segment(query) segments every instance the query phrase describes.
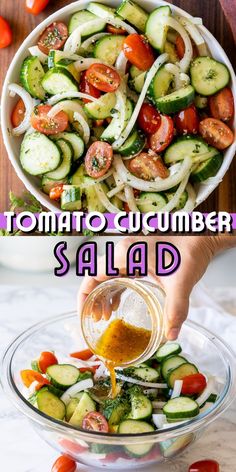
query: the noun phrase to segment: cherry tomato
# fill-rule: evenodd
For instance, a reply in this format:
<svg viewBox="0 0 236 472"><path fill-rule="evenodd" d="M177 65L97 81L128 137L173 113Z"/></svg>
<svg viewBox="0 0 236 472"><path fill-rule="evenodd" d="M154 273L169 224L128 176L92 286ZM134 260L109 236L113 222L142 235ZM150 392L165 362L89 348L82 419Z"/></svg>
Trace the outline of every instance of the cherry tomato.
<svg viewBox="0 0 236 472"><path fill-rule="evenodd" d="M203 460L201 461L196 462L189 467L189 471L187 472L220 472L219 463L213 460Z"/></svg>
<svg viewBox="0 0 236 472"><path fill-rule="evenodd" d="M58 361L55 355L51 352L48 352L46 351L41 353L39 358L38 360L38 364L39 368L42 373L46 373L48 367L52 365L58 364Z"/></svg>
<svg viewBox="0 0 236 472"><path fill-rule="evenodd" d="M173 139L174 135L174 125L173 121L171 117L165 115L161 115L161 124L158 130L153 134L149 137L149 144L151 148L153 151L158 153L164 151L169 145Z"/></svg>
<svg viewBox="0 0 236 472"><path fill-rule="evenodd" d="M90 95L95 98L99 98L101 95L101 94L100 90L99 90L90 83L88 81L86 78L86 73L85 71L81 73L81 75L79 87L80 92ZM84 103L88 103L92 101L88 99L82 99Z"/></svg>
<svg viewBox="0 0 236 472"><path fill-rule="evenodd" d="M178 35L176 39L175 45L176 47L177 52L179 59L182 59L184 57L185 51L185 44L182 38L182 36ZM198 50L195 44L193 43L192 42L193 50L193 58L198 57L199 55Z"/></svg>
<svg viewBox="0 0 236 472"><path fill-rule="evenodd" d="M117 461L120 458L129 460L128 459L132 460L132 457L128 456L129 455L124 453L121 449L120 451L116 451L108 453L104 459L103 458L103 463L113 463Z"/></svg>
<svg viewBox="0 0 236 472"><path fill-rule="evenodd" d="M59 200L63 192L64 186L64 184L63 183L56 185L50 189L49 196L51 200Z"/></svg>
<svg viewBox="0 0 236 472"><path fill-rule="evenodd" d="M75 352L70 354L70 356L81 360L88 360L93 356L93 352L89 349L86 349L81 351Z"/></svg>
<svg viewBox="0 0 236 472"><path fill-rule="evenodd" d="M107 23L106 30L106 31L110 33L111 34L120 35L124 35L128 34L125 32L127 31L122 28L116 28L115 26L108 24Z"/></svg>
<svg viewBox="0 0 236 472"><path fill-rule="evenodd" d="M223 150L229 147L234 141L234 134L230 128L220 120L212 118L207 118L200 122L199 131L202 136L207 142L209 144L215 147L219 150Z"/></svg>
<svg viewBox="0 0 236 472"><path fill-rule="evenodd" d="M13 37L11 28L8 22L1 16L0 17L0 49L9 46L12 42Z"/></svg>
<svg viewBox="0 0 236 472"><path fill-rule="evenodd" d="M73 454L78 454L83 453L88 450L88 446L83 446L80 444L74 441L67 439L63 439L59 440L60 445L67 451L71 452Z"/></svg>
<svg viewBox="0 0 236 472"><path fill-rule="evenodd" d="M138 123L140 127L145 133L152 134L156 132L159 128L161 124L161 117L155 107L150 104L146 103L144 103L141 108L138 118Z"/></svg>
<svg viewBox="0 0 236 472"><path fill-rule="evenodd" d="M180 134L196 134L198 133L199 125L199 120L197 112L195 105L192 105L187 108L179 112L175 117L175 123L177 131Z"/></svg>
<svg viewBox="0 0 236 472"><path fill-rule="evenodd" d="M90 372L93 374L95 374L95 373L99 366L91 366L89 367L79 368L79 369L81 373Z"/></svg>
<svg viewBox="0 0 236 472"><path fill-rule="evenodd" d="M57 115L52 118L48 117L48 112L53 108L49 105L39 105L34 108L34 112L31 116L31 124L33 128L42 133L47 135L51 135L59 133L65 131L68 125L68 116L64 111L60 111Z"/></svg>
<svg viewBox="0 0 236 472"><path fill-rule="evenodd" d="M22 370L20 373L22 381L27 388L35 381L40 382L38 383L42 385L46 385L50 384L49 380L43 377L39 372L32 370Z"/></svg>
<svg viewBox="0 0 236 472"><path fill-rule="evenodd" d="M41 35L38 41L38 46L40 50L44 53L48 55L51 49L56 50L61 49L68 37L68 31L67 27L64 23L60 22L54 22L46 28L44 32Z"/></svg>
<svg viewBox="0 0 236 472"><path fill-rule="evenodd" d="M69 457L64 455L62 455L55 461L52 467L51 472L75 472L77 467L75 461Z"/></svg>
<svg viewBox="0 0 236 472"><path fill-rule="evenodd" d="M84 418L82 424L83 429L89 430L92 431L97 431L107 433L109 430L108 424L105 417L100 413L98 412L89 412Z"/></svg>
<svg viewBox="0 0 236 472"><path fill-rule="evenodd" d="M121 79L118 73L113 69L108 66L101 64L92 64L87 70L85 74L86 80L96 88L101 91L106 92L112 92L116 91L120 84Z"/></svg>
<svg viewBox="0 0 236 472"><path fill-rule="evenodd" d="M94 119L93 124L95 128L103 126L104 122L104 120L102 119L100 120L95 120Z"/></svg>
<svg viewBox="0 0 236 472"><path fill-rule="evenodd" d="M230 88L227 87L222 90L216 94L209 98L209 106L212 117L226 122L231 120L234 116L234 98L232 92Z"/></svg>
<svg viewBox="0 0 236 472"><path fill-rule="evenodd" d="M28 12L34 15L38 15L40 13L45 9L48 4L50 0L26 0L25 5Z"/></svg>
<svg viewBox="0 0 236 472"><path fill-rule="evenodd" d="M183 378L183 383L181 393L184 395L191 395L200 393L205 389L207 384L206 379L204 375L200 373L190 375Z"/></svg>
<svg viewBox="0 0 236 472"><path fill-rule="evenodd" d="M152 48L144 37L136 33L130 35L125 38L123 45L123 51L126 57L130 62L141 70L145 71L149 69L152 65L154 63L155 59L154 53Z"/></svg>
<svg viewBox="0 0 236 472"><path fill-rule="evenodd" d="M25 112L25 107L24 103L22 99L20 99L16 104L12 112L11 117L11 122L13 127L17 127L20 125L24 118Z"/></svg>
<svg viewBox="0 0 236 472"><path fill-rule="evenodd" d="M165 165L164 165L160 156L143 152L134 158L128 161L128 167L131 173L142 179L147 180L152 180L160 176L163 180L169 176L169 172Z"/></svg>
<svg viewBox="0 0 236 472"><path fill-rule="evenodd" d="M113 156L113 151L111 145L105 142L95 141L89 148L85 157L85 166L87 174L91 177L96 178L102 177L109 169L111 167Z"/></svg>

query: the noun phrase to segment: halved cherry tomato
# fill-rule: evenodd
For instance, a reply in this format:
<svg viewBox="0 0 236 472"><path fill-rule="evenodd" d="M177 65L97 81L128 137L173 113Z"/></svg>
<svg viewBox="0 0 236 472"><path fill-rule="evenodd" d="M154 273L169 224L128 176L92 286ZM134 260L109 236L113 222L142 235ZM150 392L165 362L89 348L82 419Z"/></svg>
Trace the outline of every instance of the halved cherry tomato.
<svg viewBox="0 0 236 472"><path fill-rule="evenodd" d="M25 107L24 103L22 99L20 99L16 104L12 112L11 117L11 122L13 127L17 127L20 125L24 118L25 112Z"/></svg>
<svg viewBox="0 0 236 472"><path fill-rule="evenodd" d="M189 467L189 471L188 472L220 472L219 463L213 460L203 460L201 461L196 462Z"/></svg>
<svg viewBox="0 0 236 472"><path fill-rule="evenodd" d="M142 179L147 180L152 180L160 176L163 180L169 176L169 172L163 162L161 157L153 153L153 154L143 152L134 158L128 161L128 167L131 173Z"/></svg>
<svg viewBox="0 0 236 472"><path fill-rule="evenodd" d="M187 108L179 112L175 117L175 123L177 131L180 134L194 134L198 133L199 125L199 120L197 112L195 105L192 105Z"/></svg>
<svg viewBox="0 0 236 472"><path fill-rule="evenodd" d="M95 141L89 148L85 157L85 168L87 173L90 177L97 178L101 177L108 171L111 166L113 157L113 150L110 144L106 143L107 142Z"/></svg>
<svg viewBox="0 0 236 472"><path fill-rule="evenodd" d="M86 78L86 73L85 71L81 73L79 88L80 92L90 95L95 98L99 98L101 95L101 94L100 90L99 90L90 83L88 81ZM92 101L88 99L82 99L84 103L88 103Z"/></svg>
<svg viewBox="0 0 236 472"><path fill-rule="evenodd" d="M104 120L102 119L100 120L94 120L93 123L94 127L100 127L104 124Z"/></svg>
<svg viewBox="0 0 236 472"><path fill-rule="evenodd" d="M141 70L145 71L149 69L152 65L154 63L155 59L154 53L152 48L149 44L145 37L135 33L128 36L125 39L123 43L123 51L126 57L130 62Z"/></svg>
<svg viewBox="0 0 236 472"><path fill-rule="evenodd" d="M89 412L84 418L82 424L83 429L89 430L92 431L97 431L106 433L110 430L109 429L108 423L106 419L101 413L97 412Z"/></svg>
<svg viewBox="0 0 236 472"><path fill-rule="evenodd" d="M77 467L76 462L68 456L62 455L55 461L52 467L51 472L75 472Z"/></svg>
<svg viewBox="0 0 236 472"><path fill-rule="evenodd" d="M50 189L49 196L51 200L59 200L63 192L64 186L64 184L62 183L57 185L56 185Z"/></svg>
<svg viewBox="0 0 236 472"><path fill-rule="evenodd" d="M13 37L11 28L8 22L1 16L0 17L0 49L8 46L12 43L12 39Z"/></svg>
<svg viewBox="0 0 236 472"><path fill-rule="evenodd" d="M58 364L58 361L54 353L45 351L41 353L39 358L38 360L38 364L39 368L42 373L46 373L48 367L52 365Z"/></svg>
<svg viewBox="0 0 236 472"><path fill-rule="evenodd" d="M200 373L196 373L198 374L194 374L184 377L183 380L182 378L183 382L181 393L184 395L191 395L200 393L205 389L207 384L206 379L204 375Z"/></svg>
<svg viewBox="0 0 236 472"><path fill-rule="evenodd" d="M154 133L158 130L161 124L161 117L155 107L150 104L146 103L144 103L141 108L138 118L138 123L141 129L145 132L149 134L153 134Z"/></svg>
<svg viewBox="0 0 236 472"><path fill-rule="evenodd" d="M35 381L40 382L38 383L42 385L46 385L50 384L49 380L42 376L39 372L32 370L22 370L20 373L22 381L27 388Z"/></svg>
<svg viewBox="0 0 236 472"><path fill-rule="evenodd" d="M232 92L230 88L227 87L222 90L209 98L209 106L212 117L226 122L231 120L234 116L234 98Z"/></svg>
<svg viewBox="0 0 236 472"><path fill-rule="evenodd" d="M70 354L70 356L81 360L85 360L85 361L90 359L93 355L93 353L90 349L86 349L81 351L75 352Z"/></svg>
<svg viewBox="0 0 236 472"><path fill-rule="evenodd" d="M110 34L121 35L125 35L127 34L126 30L125 30L122 28L116 28L115 26L108 24L107 23L106 30L106 31L110 33Z"/></svg>
<svg viewBox="0 0 236 472"><path fill-rule="evenodd" d="M174 125L173 121L171 117L165 115L161 115L161 124L158 130L153 134L149 137L149 144L151 148L153 151L158 153L164 151L169 145L173 139L174 137Z"/></svg>
<svg viewBox="0 0 236 472"><path fill-rule="evenodd" d="M95 373L99 366L89 366L91 367L87 367L79 368L79 371L82 373L87 372L91 372L92 374L96 374Z"/></svg>
<svg viewBox="0 0 236 472"><path fill-rule="evenodd" d="M88 446L83 446L80 444L76 442L65 438L58 441L61 446L67 451L71 452L73 454L78 454L83 453L88 450Z"/></svg>
<svg viewBox="0 0 236 472"><path fill-rule="evenodd" d="M45 9L48 4L50 0L26 0L25 5L28 12L34 15L38 15L40 13Z"/></svg>
<svg viewBox="0 0 236 472"><path fill-rule="evenodd" d="M102 462L105 463L113 463L122 458L123 459L128 459L133 460L133 458L121 450L119 451L120 450L112 452L111 452L107 454L106 455Z"/></svg>
<svg viewBox="0 0 236 472"><path fill-rule="evenodd" d="M68 37L68 31L67 27L64 23L60 22L54 22L46 28L44 32L41 35L38 41L38 46L40 50L44 53L48 55L51 49L56 50L61 49Z"/></svg>
<svg viewBox="0 0 236 472"><path fill-rule="evenodd" d="M202 136L207 142L209 144L215 147L219 150L223 150L229 147L234 141L234 134L230 128L220 120L212 118L207 118L200 122L199 131Z"/></svg>
<svg viewBox="0 0 236 472"><path fill-rule="evenodd" d="M31 116L31 124L33 128L42 133L47 135L51 135L56 134L62 132L67 128L68 124L68 116L64 111L60 111L57 115L52 118L48 117L48 114L52 107L49 105L39 105L34 108L34 112Z"/></svg>
<svg viewBox="0 0 236 472"><path fill-rule="evenodd" d="M182 59L184 57L185 51L185 44L182 38L182 36L178 35L176 39L175 46L176 46L177 54L179 58L180 59ZM198 50L195 44L192 41L193 51L193 58L195 58L199 56Z"/></svg>
<svg viewBox="0 0 236 472"><path fill-rule="evenodd" d="M101 91L106 92L112 92L116 91L120 84L121 79L118 73L113 69L103 64L92 64L87 70L85 74L86 80L96 88Z"/></svg>

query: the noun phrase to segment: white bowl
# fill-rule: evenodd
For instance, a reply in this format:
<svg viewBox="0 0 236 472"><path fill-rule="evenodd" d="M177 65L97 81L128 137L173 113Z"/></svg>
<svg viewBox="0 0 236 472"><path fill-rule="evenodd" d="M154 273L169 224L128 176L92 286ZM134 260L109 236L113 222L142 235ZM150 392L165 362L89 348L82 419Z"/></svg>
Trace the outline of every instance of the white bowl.
<svg viewBox="0 0 236 472"><path fill-rule="evenodd" d="M70 16L77 11L86 8L89 2L88 0L80 0L70 4L54 13L35 28L25 40L14 57L7 73L3 87L1 109L1 120L3 137L10 161L14 167L17 174L26 187L38 200L41 204L50 210L60 212L59 204L51 201L40 189L38 179L24 172L20 164L19 157L19 151L22 138L18 137L12 136L9 130L11 126L10 120L11 112L17 100L9 97L8 88L8 84L14 82L18 83L20 70L22 62L29 54L28 48L36 44L41 32L51 23L58 20L68 22ZM223 163L216 177L210 179L199 186L197 194L196 206L203 202L212 192L222 180L230 165L236 151L236 142L226 150ZM236 79L233 68L226 54L220 45L214 37L204 26L199 26L200 30L204 37L211 52L213 57L227 65L230 71L232 79L232 87L235 103L236 101ZM164 1L152 0L145 0L145 9L151 11L155 8L162 5L170 5L173 12L186 17L190 17L190 15L181 9ZM120 4L120 0L103 0L101 3L116 7ZM143 5L143 0L135 0L138 4ZM235 116L234 129L236 129L236 118Z"/></svg>

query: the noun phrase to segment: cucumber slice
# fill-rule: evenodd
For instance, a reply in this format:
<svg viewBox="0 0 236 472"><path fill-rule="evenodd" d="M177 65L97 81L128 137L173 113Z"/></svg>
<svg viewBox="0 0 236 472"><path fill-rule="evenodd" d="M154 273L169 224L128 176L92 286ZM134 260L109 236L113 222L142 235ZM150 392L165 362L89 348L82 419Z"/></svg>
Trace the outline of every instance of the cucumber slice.
<svg viewBox="0 0 236 472"><path fill-rule="evenodd" d="M94 57L103 61L111 65L114 65L119 54L120 54L124 40L124 36L120 35L110 35L102 38L98 41L96 42L94 50Z"/></svg>
<svg viewBox="0 0 236 472"><path fill-rule="evenodd" d="M199 413L199 407L197 403L193 400L191 398L183 397L177 397L179 398L172 399L167 402L163 408L163 412L166 416L167 418L174 419L180 419L191 418L197 416Z"/></svg>
<svg viewBox="0 0 236 472"><path fill-rule="evenodd" d="M108 421L110 427L114 427L114 426L119 424L125 416L129 413L130 409L130 405L127 399L123 397L119 396L112 400L109 400L111 399L106 400L103 406L102 410L103 414L106 418Z"/></svg>
<svg viewBox="0 0 236 472"><path fill-rule="evenodd" d="M119 136L121 130L120 119L119 113L116 113L110 124L109 124L100 137L101 141L106 141L110 143L113 143L115 139ZM126 102L125 123L124 128L126 127L132 115L133 109L133 103L128 99L127 98Z"/></svg>
<svg viewBox="0 0 236 472"><path fill-rule="evenodd" d="M187 376L192 375L198 373L198 370L194 364L189 364L191 363L186 362L173 369L168 373L167 379L168 387L173 388L176 380L180 380Z"/></svg>
<svg viewBox="0 0 236 472"><path fill-rule="evenodd" d="M64 52L63 52L59 50L52 50L49 52L48 59L48 69L51 69L57 66L65 68L74 78L78 83L80 79L80 74L75 67L74 64L75 61L68 58L65 58Z"/></svg>
<svg viewBox="0 0 236 472"><path fill-rule="evenodd" d="M109 17L111 18L115 18L116 15L114 14L116 13L115 9L99 3L92 2L88 5L87 10L100 18L104 18L104 19Z"/></svg>
<svg viewBox="0 0 236 472"><path fill-rule="evenodd" d="M136 4L131 0L123 0L121 4L118 8L116 12L119 15L125 20L126 20L133 25L140 31L143 32L145 31L145 27L148 17L148 15L146 11L138 5Z"/></svg>
<svg viewBox="0 0 236 472"><path fill-rule="evenodd" d="M67 141L63 139L59 139L57 140L56 141L56 145L60 148L63 158L63 159L59 167L53 171L47 173L47 177L51 179L58 180L64 179L70 172L73 156L73 149L69 141Z"/></svg>
<svg viewBox="0 0 236 472"><path fill-rule="evenodd" d="M54 140L63 139L71 144L73 151L73 160L76 161L83 155L84 151L84 143L82 139L79 135L78 133L67 132L58 133L58 134L50 138Z"/></svg>
<svg viewBox="0 0 236 472"><path fill-rule="evenodd" d="M148 192L142 192L140 195L139 200L138 207L141 213L154 212L152 211L157 212L161 210L167 203L167 199L164 194L160 193Z"/></svg>
<svg viewBox="0 0 236 472"><path fill-rule="evenodd" d="M200 95L196 95L195 98L194 103L197 108L201 109L205 109L208 105L208 101L207 97L204 97Z"/></svg>
<svg viewBox="0 0 236 472"><path fill-rule="evenodd" d="M175 439L169 439L160 443L160 447L163 455L165 458L169 458L174 456L178 454L182 451L193 441L195 436L194 437L193 433L189 433L179 437Z"/></svg>
<svg viewBox="0 0 236 472"><path fill-rule="evenodd" d="M96 405L95 403L89 395L88 393L84 392L72 416L69 421L69 425L70 424L74 426L81 427L83 419L89 412L96 411Z"/></svg>
<svg viewBox="0 0 236 472"><path fill-rule="evenodd" d="M191 84L186 87L183 87L177 91L171 93L163 97L156 99L156 105L159 111L164 114L169 114L176 113L188 107L194 100L195 95L195 91Z"/></svg>
<svg viewBox="0 0 236 472"><path fill-rule="evenodd" d="M79 402L82 397L83 393L81 391L79 395L78 393L76 398L72 398L66 407L66 421L69 422Z"/></svg>
<svg viewBox="0 0 236 472"><path fill-rule="evenodd" d="M214 156L203 162L191 173L191 181L195 183L204 181L211 177L214 177L218 172L223 162L223 158L222 154L219 153Z"/></svg>
<svg viewBox="0 0 236 472"><path fill-rule="evenodd" d="M146 382L155 382L158 380L159 376L159 374L157 370L148 366L143 366L145 367L140 367L134 368L133 372L134 376Z"/></svg>
<svg viewBox="0 0 236 472"><path fill-rule="evenodd" d="M171 370L175 369L182 364L186 363L187 361L184 357L180 356L171 356L162 362L161 368L161 372L164 379L166 380Z"/></svg>
<svg viewBox="0 0 236 472"><path fill-rule="evenodd" d="M116 103L116 97L115 93L106 93L96 100L96 102L92 102L85 104L85 110L88 114L88 115L94 119L104 119L111 116L111 112L114 107L115 107Z"/></svg>
<svg viewBox="0 0 236 472"><path fill-rule="evenodd" d="M137 66L131 65L129 72L130 75L132 79L133 79L138 76L142 74L144 72L136 67Z"/></svg>
<svg viewBox="0 0 236 472"><path fill-rule="evenodd" d="M37 397L37 406L39 410L50 417L60 420L63 420L65 416L66 410L65 404L56 396L45 388L38 390Z"/></svg>
<svg viewBox="0 0 236 472"><path fill-rule="evenodd" d="M183 160L187 156L194 158L207 153L213 149L201 138L188 135L179 138L172 144L169 146L164 155L164 160L166 164L171 164Z"/></svg>
<svg viewBox="0 0 236 472"><path fill-rule="evenodd" d="M25 59L22 64L20 72L20 80L23 86L30 94L32 96L41 100L45 99L45 91L41 84L43 78L44 78L45 74L44 70L37 56L30 56Z"/></svg>
<svg viewBox="0 0 236 472"><path fill-rule="evenodd" d="M73 14L69 22L69 34L71 34L77 27L81 25L97 19L96 15L91 12L87 10L82 10ZM104 30L106 25L105 21L103 25L99 28L94 26L90 26L88 32L82 34L81 37L84 39L89 36L100 32Z"/></svg>
<svg viewBox="0 0 236 472"><path fill-rule="evenodd" d="M188 192L185 190L180 197L177 206L176 204L175 210L178 211L184 208L186 203L188 199ZM175 193L166 192L165 194L167 198L168 202L174 197Z"/></svg>
<svg viewBox="0 0 236 472"><path fill-rule="evenodd" d="M68 364L56 364L58 365L53 365L47 368L47 376L50 381L54 386L63 390L65 390L76 383L78 380L80 372L79 371L76 367Z"/></svg>
<svg viewBox="0 0 236 472"><path fill-rule="evenodd" d="M67 179L62 179L58 181L56 181L47 177L47 175L43 175L41 182L41 187L44 193L48 195L49 195L51 189L57 185L60 184L65 184L67 183Z"/></svg>
<svg viewBox="0 0 236 472"><path fill-rule="evenodd" d="M132 133L120 148L119 147L118 153L122 155L123 156L130 156L135 155L142 151L145 145L146 141L144 134L140 131L135 129Z"/></svg>
<svg viewBox="0 0 236 472"><path fill-rule="evenodd" d="M230 80L230 74L228 68L223 64L209 57L197 57L192 63L190 70L191 82L197 93L204 96L210 96L215 94L222 89L227 86Z"/></svg>
<svg viewBox="0 0 236 472"><path fill-rule="evenodd" d="M86 197L86 207L88 212L97 211L102 213L106 210L105 208L100 202L97 197L97 194L95 190L95 185L93 179L85 174L85 172L84 165L81 165L73 175L71 179L71 181L72 185L79 186L85 183L87 183L91 182L93 184L90 186L88 186L82 190L83 193ZM101 183L103 189L106 193L108 192L108 188L105 183Z"/></svg>
<svg viewBox="0 0 236 472"><path fill-rule="evenodd" d="M149 16L146 24L145 31L147 37L151 45L161 53L163 53L168 31L168 27L163 20L166 17L170 17L171 13L171 10L169 6L162 6L164 7L159 7L154 10Z"/></svg>
<svg viewBox="0 0 236 472"><path fill-rule="evenodd" d="M164 52L168 54L169 56L168 62L173 63L179 62L179 58L177 54L175 45L168 41L166 41L164 47Z"/></svg>
<svg viewBox="0 0 236 472"><path fill-rule="evenodd" d="M156 74L152 80L148 89L147 94L148 99L155 105L157 105L157 101L158 99L167 95L171 85L173 78L173 74L169 73L165 68L163 65Z"/></svg>
<svg viewBox="0 0 236 472"><path fill-rule="evenodd" d="M129 435L147 433L152 432L154 431L154 427L148 423L143 421L133 420L126 420L121 423L120 423L118 431L119 434L127 434ZM133 456L138 457L146 455L151 449L153 445L153 443L146 443L142 444L136 444L138 445L133 444L127 445L125 448L127 452Z"/></svg>
<svg viewBox="0 0 236 472"><path fill-rule="evenodd" d="M42 85L44 89L47 93L51 95L55 95L59 93L70 92L78 91L77 83L74 78L66 68L60 67L54 67L47 72L44 76L42 81Z"/></svg>
<svg viewBox="0 0 236 472"><path fill-rule="evenodd" d="M38 132L34 132L30 134L26 134L22 142L20 152L20 161L22 166L25 171L32 175L38 175L47 173L54 170L60 165L61 159L61 152L58 146L54 143L46 136Z"/></svg>
<svg viewBox="0 0 236 472"><path fill-rule="evenodd" d="M72 211L80 210L82 206L81 197L81 192L79 188L74 186L70 186L63 190L61 197L61 207L63 210Z"/></svg>
<svg viewBox="0 0 236 472"><path fill-rule="evenodd" d="M165 359L170 356L179 354L182 350L181 346L177 343L166 343L159 348L156 353L156 357L158 361L158 362L162 362Z"/></svg>
<svg viewBox="0 0 236 472"><path fill-rule="evenodd" d="M140 393L133 393L135 394L131 394L131 411L127 417L129 419L137 420L141 420L150 419L153 410L151 401L144 395Z"/></svg>
<svg viewBox="0 0 236 472"><path fill-rule="evenodd" d="M144 72L142 73L134 78L135 79L130 80L129 83L130 88L134 90L138 93L141 93L145 80L146 76L146 72Z"/></svg>

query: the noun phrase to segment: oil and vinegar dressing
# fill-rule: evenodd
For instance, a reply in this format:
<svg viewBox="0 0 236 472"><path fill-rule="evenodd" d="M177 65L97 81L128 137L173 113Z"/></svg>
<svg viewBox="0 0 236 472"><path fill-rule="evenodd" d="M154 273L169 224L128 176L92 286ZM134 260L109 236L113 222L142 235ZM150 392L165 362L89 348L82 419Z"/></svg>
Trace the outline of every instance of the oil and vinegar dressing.
<svg viewBox="0 0 236 472"><path fill-rule="evenodd" d="M144 328L141 328L130 324L121 319L114 319L109 325L98 340L96 347L96 354L106 360L104 365L109 369L112 388L112 397L114 398L117 394L117 386L116 381L115 368L129 362L131 362L138 358L145 350L149 343L151 335L151 331Z"/></svg>

